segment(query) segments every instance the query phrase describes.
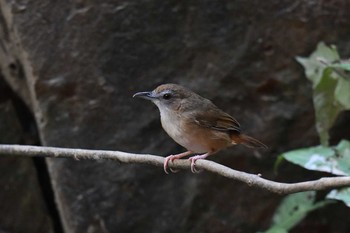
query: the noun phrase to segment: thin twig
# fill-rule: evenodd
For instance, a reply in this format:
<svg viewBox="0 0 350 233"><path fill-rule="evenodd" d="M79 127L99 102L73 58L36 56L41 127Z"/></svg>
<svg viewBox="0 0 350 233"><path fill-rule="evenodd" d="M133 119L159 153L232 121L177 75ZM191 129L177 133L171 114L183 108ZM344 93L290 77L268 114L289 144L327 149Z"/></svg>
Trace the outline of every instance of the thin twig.
<svg viewBox="0 0 350 233"><path fill-rule="evenodd" d="M38 157L61 158L87 159L94 160L104 159L113 160L123 163L135 163L148 164L163 167L164 157L146 154L136 154L118 151L96 150L74 149L49 147L14 145L0 145L0 155L5 156ZM198 160L196 163L196 167L228 178L246 183L250 186L260 188L279 194L287 194L305 191L337 188L346 186L350 186L350 177L325 177L317 180L295 183L282 183L269 180L263 178L259 175L247 173L235 170L209 160ZM169 164L172 169L190 169L190 161L183 159L177 160Z"/></svg>

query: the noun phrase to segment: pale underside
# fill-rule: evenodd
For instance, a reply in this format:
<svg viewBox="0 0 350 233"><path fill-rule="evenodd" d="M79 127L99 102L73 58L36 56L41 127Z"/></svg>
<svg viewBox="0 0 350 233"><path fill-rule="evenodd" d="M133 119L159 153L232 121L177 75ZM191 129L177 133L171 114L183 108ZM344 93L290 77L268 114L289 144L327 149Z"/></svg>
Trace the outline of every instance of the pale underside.
<svg viewBox="0 0 350 233"><path fill-rule="evenodd" d="M208 127L201 122L201 121L190 115L184 116L183 113L181 117L172 111L170 111L166 108L162 108L162 110L160 110L162 127L172 139L182 146L186 148L186 149L195 153L214 153L222 149L234 144L227 131L220 130Z"/></svg>

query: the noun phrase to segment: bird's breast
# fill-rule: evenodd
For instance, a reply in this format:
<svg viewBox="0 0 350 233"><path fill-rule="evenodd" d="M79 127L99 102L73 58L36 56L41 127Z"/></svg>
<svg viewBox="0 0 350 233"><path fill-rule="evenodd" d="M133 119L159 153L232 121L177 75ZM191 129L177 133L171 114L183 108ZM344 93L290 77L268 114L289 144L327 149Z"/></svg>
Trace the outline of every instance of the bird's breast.
<svg viewBox="0 0 350 233"><path fill-rule="evenodd" d="M203 127L199 126L184 116L182 116L173 112L161 111L161 123L163 128L172 139L182 146L191 151L195 153L203 153L211 151L217 151L229 145L230 143L230 139L226 133L213 131Z"/></svg>
<svg viewBox="0 0 350 233"><path fill-rule="evenodd" d="M173 113L166 111L161 111L161 123L163 128L171 138L172 138L178 143L183 146L184 146L184 140L181 140L181 139L184 135L183 136L184 133L182 129L182 121L180 116L174 113Z"/></svg>

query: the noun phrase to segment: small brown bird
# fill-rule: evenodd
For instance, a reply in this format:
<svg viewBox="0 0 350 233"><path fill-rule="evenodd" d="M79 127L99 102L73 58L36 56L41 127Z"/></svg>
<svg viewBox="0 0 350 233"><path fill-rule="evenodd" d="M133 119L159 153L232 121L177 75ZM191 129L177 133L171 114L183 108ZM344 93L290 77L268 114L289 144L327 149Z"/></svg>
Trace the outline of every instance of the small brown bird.
<svg viewBox="0 0 350 233"><path fill-rule="evenodd" d="M196 153L204 153L188 158L191 162L191 170L193 173L197 172L195 165L196 160L205 158L227 147L238 144L242 144L250 148L267 148L267 146L253 138L241 133L238 121L231 116L220 109L209 100L204 98L188 89L176 84L164 84L159 86L151 92L139 92L133 95L133 97L138 97L150 100L159 108L162 126L169 136L179 144L189 150L179 154L169 156L165 158L164 167L164 171L168 174L168 162Z"/></svg>

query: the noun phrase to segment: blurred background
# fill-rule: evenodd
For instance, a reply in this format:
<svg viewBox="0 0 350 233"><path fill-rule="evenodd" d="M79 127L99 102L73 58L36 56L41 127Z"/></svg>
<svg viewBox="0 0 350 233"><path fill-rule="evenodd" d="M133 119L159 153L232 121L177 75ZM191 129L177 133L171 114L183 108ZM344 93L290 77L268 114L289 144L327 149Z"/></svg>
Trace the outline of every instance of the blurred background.
<svg viewBox="0 0 350 233"><path fill-rule="evenodd" d="M272 170L277 156L284 151L319 144L315 123L311 84L305 77L303 68L295 60L295 56L309 56L320 40L337 46L341 57L350 57L350 2L346 0L318 1L307 0L293 1L254 1L233 0L229 1L155 0L134 1L130 0L18 1L0 0L0 143L52 146L75 148L117 150L166 156L184 150L167 136L161 127L157 108L149 102L131 98L135 92L152 90L161 83L176 83L187 87L207 98L232 115L241 123L243 131L269 145L269 151L255 151L239 146L222 151L209 159L238 170L256 174L260 173L265 178L283 182L296 182L319 178L327 174L309 171L284 162L276 173ZM266 230L270 226L273 213L283 197L207 172L196 174L187 171L166 175L161 168L145 165L120 164L109 161L77 161L70 159L16 158L0 157L0 232L52 232L56 233L155 232L254 232ZM349 208L339 202L313 212L290 232L350 232ZM350 138L350 113L345 112L340 115L331 131L331 142L336 143L342 138Z"/></svg>

